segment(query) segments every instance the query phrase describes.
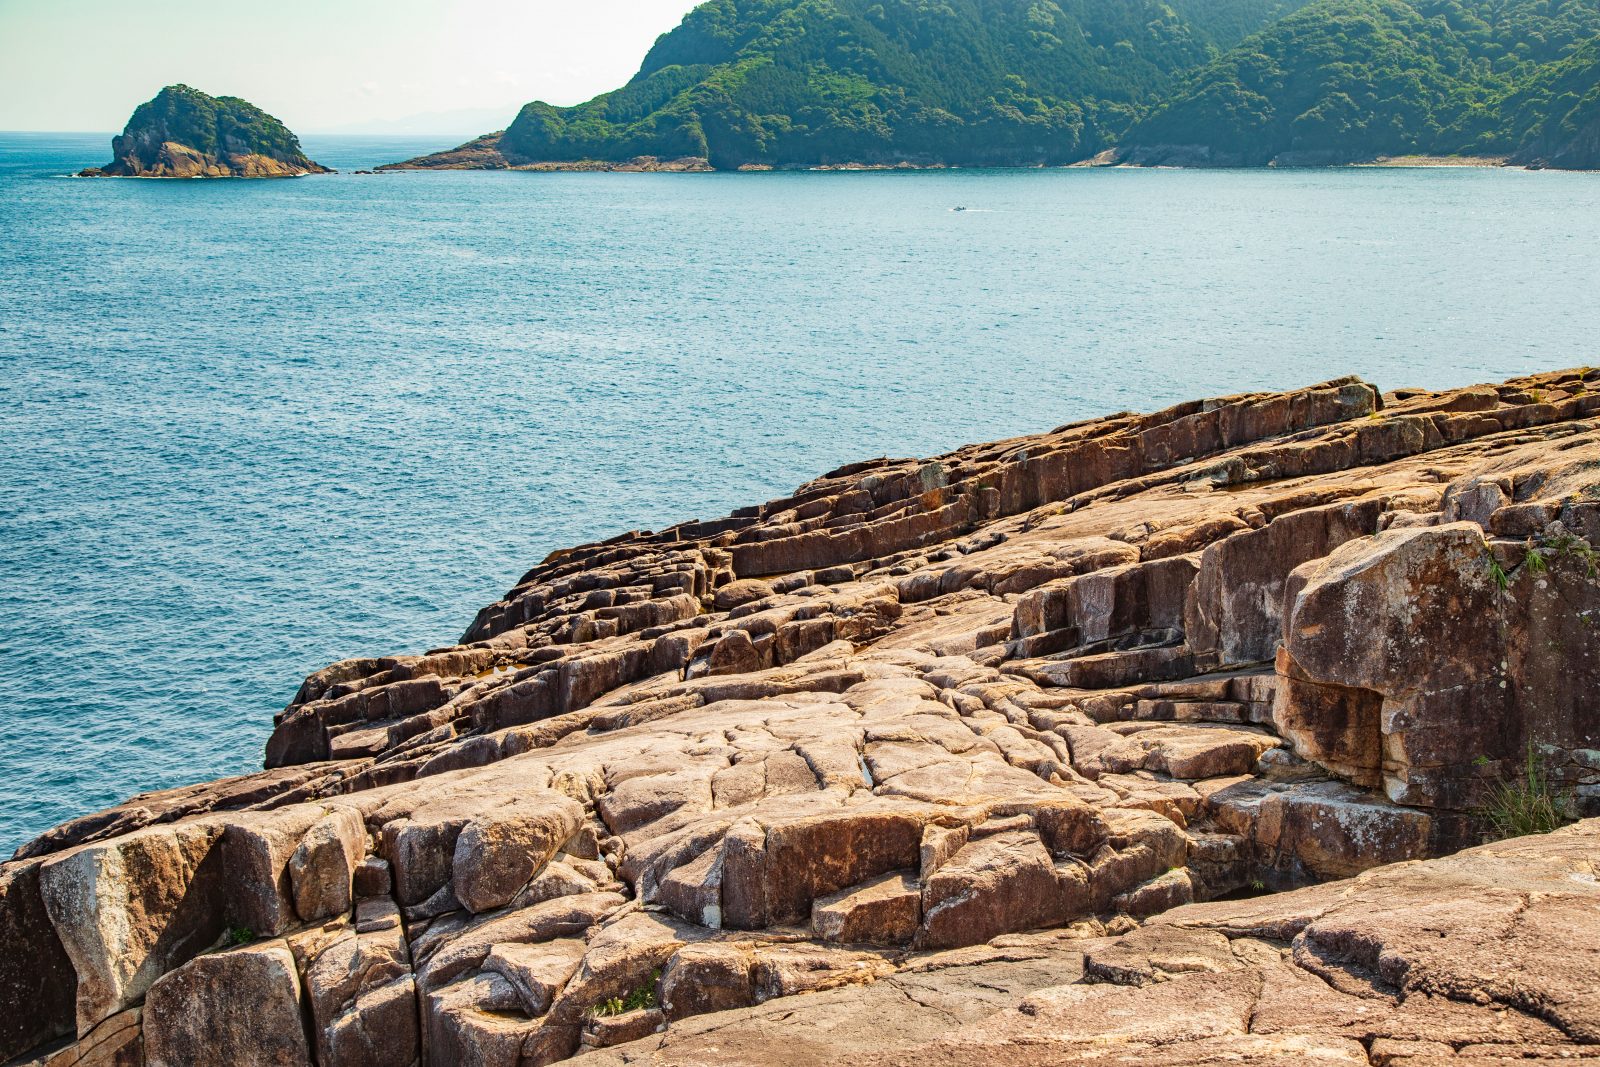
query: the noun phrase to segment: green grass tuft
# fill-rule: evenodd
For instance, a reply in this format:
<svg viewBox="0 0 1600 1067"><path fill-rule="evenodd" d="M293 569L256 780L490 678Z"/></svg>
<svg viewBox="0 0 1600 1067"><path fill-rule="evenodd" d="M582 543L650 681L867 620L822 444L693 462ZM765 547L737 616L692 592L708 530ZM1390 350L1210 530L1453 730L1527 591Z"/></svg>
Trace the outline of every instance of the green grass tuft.
<svg viewBox="0 0 1600 1067"><path fill-rule="evenodd" d="M647 981L623 996L614 996L592 1006L589 1010L590 1015L596 1017L618 1016L637 1010L653 1008L658 1005L656 988L661 976L661 971L658 967L652 973Z"/></svg>
<svg viewBox="0 0 1600 1067"><path fill-rule="evenodd" d="M1530 742L1521 776L1497 783L1482 813L1492 826L1496 840L1549 832L1576 820L1570 796L1549 780L1542 759Z"/></svg>

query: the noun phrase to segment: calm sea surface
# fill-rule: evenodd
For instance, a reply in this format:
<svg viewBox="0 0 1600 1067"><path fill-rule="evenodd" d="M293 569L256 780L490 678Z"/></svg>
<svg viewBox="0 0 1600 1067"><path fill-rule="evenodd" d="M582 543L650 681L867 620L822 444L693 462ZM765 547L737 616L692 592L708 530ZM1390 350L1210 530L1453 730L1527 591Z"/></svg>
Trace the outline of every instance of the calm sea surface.
<svg viewBox="0 0 1600 1067"><path fill-rule="evenodd" d="M306 672L348 655L415 651L450 642L530 565L556 547L766 500L839 463L881 454L925 454L1110 411L1361 373L1384 387L1456 385L1599 360L1600 175L1472 170L1289 172L1072 171L729 175L449 173L245 182L82 181L60 176L109 157L107 136L0 135L0 849L129 794L256 769L271 720ZM437 141L306 138L312 158L347 171L446 146Z"/></svg>

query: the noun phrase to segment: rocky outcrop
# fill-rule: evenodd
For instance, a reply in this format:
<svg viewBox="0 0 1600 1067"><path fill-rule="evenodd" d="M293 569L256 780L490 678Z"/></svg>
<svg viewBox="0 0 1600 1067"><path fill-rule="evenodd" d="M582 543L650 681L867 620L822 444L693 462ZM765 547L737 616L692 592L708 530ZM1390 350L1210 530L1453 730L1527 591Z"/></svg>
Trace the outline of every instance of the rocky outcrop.
<svg viewBox="0 0 1600 1067"><path fill-rule="evenodd" d="M550 172L708 172L714 169L704 157L691 156L672 158L642 155L620 160L585 159L565 161L554 161L525 157L504 144L504 131L482 135L456 148L378 167L378 171L437 170L516 170Z"/></svg>
<svg viewBox="0 0 1600 1067"><path fill-rule="evenodd" d="M1335 1064L1410 1067L1589 1061L1600 1043L1600 909L1600 819L1554 833L1476 848L1444 860L1379 868L1354 879L1268 897L1179 907L1119 936L1080 930L1008 936L987 947L931 954L868 987L713 1014L584 1059L597 1067L692 1065L817 1067L846 1062L881 1067L1015 1067Z"/></svg>
<svg viewBox="0 0 1600 1067"><path fill-rule="evenodd" d="M155 98L137 107L122 134L113 139L113 161L105 166L81 171L83 177L150 177L173 178L218 177L289 177L332 172L304 156L297 138L279 120L237 97L212 97L182 84L164 88Z"/></svg>
<svg viewBox="0 0 1600 1067"><path fill-rule="evenodd" d="M142 797L50 830L0 870L0 1056L50 1064L183 1062L208 1047L246 1063L543 1065L577 1055L614 1063L1079 1062L1093 1049L1113 1063L1419 1062L1565 1055L1600 1039L1595 959L1597 823L1418 864L1483 840L1482 805L1534 757L1573 814L1600 814L1600 711L1596 711L1600 402L1584 370L1444 393L1380 391L1356 379L1116 415L923 460L876 460L839 469L768 505L554 553L475 619L460 643L415 655L348 660L311 674L277 721L261 774ZM239 1032L272 1017L270 1041Z"/></svg>

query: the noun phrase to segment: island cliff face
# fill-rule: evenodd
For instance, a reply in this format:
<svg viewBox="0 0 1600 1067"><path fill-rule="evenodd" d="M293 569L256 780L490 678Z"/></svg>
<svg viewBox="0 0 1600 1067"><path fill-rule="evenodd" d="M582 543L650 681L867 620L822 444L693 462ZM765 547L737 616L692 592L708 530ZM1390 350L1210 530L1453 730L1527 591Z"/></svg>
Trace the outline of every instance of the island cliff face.
<svg viewBox="0 0 1600 1067"><path fill-rule="evenodd" d="M305 157L296 136L277 119L236 97L213 97L184 85L170 86L136 109L122 134L113 139L113 161L103 167L84 170L82 177L293 177L331 171Z"/></svg>
<svg viewBox="0 0 1600 1067"><path fill-rule="evenodd" d="M841 468L768 505L555 553L477 617L460 643L423 654L347 660L311 674L275 724L263 773L143 797L48 831L0 868L0 1055L31 1064L541 1065L585 1053L593 1064L1304 1064L1483 1064L1592 1055L1600 1043L1600 819L1486 846L1482 805L1534 755L1577 815L1600 815L1600 578L1600 374L1573 370L1445 393L1380 390L1357 379L1110 416L926 460L876 460Z"/></svg>

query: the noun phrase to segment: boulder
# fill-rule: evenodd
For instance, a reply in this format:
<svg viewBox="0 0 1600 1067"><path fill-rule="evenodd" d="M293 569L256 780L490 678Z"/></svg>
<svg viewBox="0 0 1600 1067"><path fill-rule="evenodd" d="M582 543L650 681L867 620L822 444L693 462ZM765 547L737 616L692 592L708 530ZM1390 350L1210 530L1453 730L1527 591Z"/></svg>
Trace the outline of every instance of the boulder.
<svg viewBox="0 0 1600 1067"><path fill-rule="evenodd" d="M342 914L350 909L353 896L355 873L366 857L367 834L360 814L356 809L340 807L332 810L309 829L289 859L288 868L296 913L303 922L314 922Z"/></svg>
<svg viewBox="0 0 1600 1067"><path fill-rule="evenodd" d="M667 1017L672 1020L748 1006L755 1003L754 956L748 946L726 943L706 943L685 946L673 954L664 968L661 983L661 1002Z"/></svg>
<svg viewBox="0 0 1600 1067"><path fill-rule="evenodd" d="M45 860L39 868L39 886L44 907L76 974L76 1029L81 1038L106 1018L138 1002L159 977L215 944L225 927L225 874L222 849L217 846L225 828L219 821L200 821L150 828L104 843L85 845Z"/></svg>
<svg viewBox="0 0 1600 1067"><path fill-rule="evenodd" d="M526 1013L533 1017L544 1015L575 972L584 957L586 946L582 940L563 939L537 944L499 944L494 947L486 958L483 967L502 975L518 993Z"/></svg>
<svg viewBox="0 0 1600 1067"><path fill-rule="evenodd" d="M452 889L457 900L477 914L503 906L517 894L579 828L585 817L584 807L569 797L548 793L541 797L525 798L472 819L464 826L453 847Z"/></svg>
<svg viewBox="0 0 1600 1067"><path fill-rule="evenodd" d="M964 846L923 883L922 895L923 926L917 937L921 947L944 948L981 943L1000 934L1060 923L1090 910L1089 885L1081 869L1072 866L1060 871L1035 832L1019 831L986 836Z"/></svg>
<svg viewBox="0 0 1600 1067"><path fill-rule="evenodd" d="M726 926L745 929L801 920L809 915L813 900L888 871L917 866L923 822L915 812L885 805L875 810L861 810L801 817L774 822L762 831L729 835L723 862L721 920Z"/></svg>
<svg viewBox="0 0 1600 1067"><path fill-rule="evenodd" d="M1585 696L1600 681L1600 656L1572 654L1588 640L1586 617L1600 609L1600 587L1589 578L1584 561L1554 552L1540 571L1523 564L1501 583L1506 568L1475 523L1457 522L1434 527L1397 529L1347 544L1322 560L1304 565L1290 581L1294 604L1285 625L1285 687L1273 714L1278 728L1311 758L1361 779L1381 774L1382 787L1394 802L1464 810L1480 803L1495 770L1513 770L1530 743L1580 749L1600 746L1600 717Z"/></svg>
<svg viewBox="0 0 1600 1067"><path fill-rule="evenodd" d="M310 1067L313 1061L301 1015L301 987L294 958L284 941L274 940L195 958L155 982L148 991L143 1016L146 1067L188 1067L201 1063L237 1064L243 1067Z"/></svg>
<svg viewBox="0 0 1600 1067"><path fill-rule="evenodd" d="M1284 587L1291 573L1302 564L1324 556L1345 542L1375 533L1385 502L1374 499L1307 508L1281 515L1260 529L1241 531L1209 545L1201 555L1197 575L1185 607L1184 628L1188 643L1201 661L1212 665L1229 666L1272 660L1283 634Z"/></svg>
<svg viewBox="0 0 1600 1067"><path fill-rule="evenodd" d="M274 811L242 813L229 821L221 840L227 875L226 895L229 922L261 936L278 936L297 922L290 862L297 853L302 857L302 878L309 883L308 853L298 852L307 834L326 815L318 805L295 805Z"/></svg>

